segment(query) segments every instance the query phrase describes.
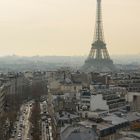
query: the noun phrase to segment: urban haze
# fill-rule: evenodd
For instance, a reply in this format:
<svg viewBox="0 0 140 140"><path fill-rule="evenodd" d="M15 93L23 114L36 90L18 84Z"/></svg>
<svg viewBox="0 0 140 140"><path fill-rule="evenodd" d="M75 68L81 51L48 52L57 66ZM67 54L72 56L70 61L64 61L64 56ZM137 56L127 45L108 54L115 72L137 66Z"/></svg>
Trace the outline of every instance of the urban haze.
<svg viewBox="0 0 140 140"><path fill-rule="evenodd" d="M139 47L140 45L139 38L140 20L138 16L140 12L140 1L136 0L85 0L58 0L0 0L0 84L0 140L140 140L140 51Z"/></svg>

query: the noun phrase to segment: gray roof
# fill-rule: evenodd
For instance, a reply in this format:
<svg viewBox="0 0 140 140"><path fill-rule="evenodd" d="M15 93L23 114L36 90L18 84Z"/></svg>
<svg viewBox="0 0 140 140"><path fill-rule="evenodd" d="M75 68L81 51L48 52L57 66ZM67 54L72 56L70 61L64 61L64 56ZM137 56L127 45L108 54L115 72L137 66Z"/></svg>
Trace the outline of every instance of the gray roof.
<svg viewBox="0 0 140 140"><path fill-rule="evenodd" d="M92 128L92 125L96 125L98 130L103 130L114 126L114 125L104 122L100 123L96 123L92 121L88 120L84 121L78 123L84 126L87 126L91 128Z"/></svg>
<svg viewBox="0 0 140 140"><path fill-rule="evenodd" d="M63 131L63 134L61 136L61 140L96 140L97 136L94 130L93 129L82 126L79 126L75 127L72 126L68 127L66 131Z"/></svg>
<svg viewBox="0 0 140 140"><path fill-rule="evenodd" d="M140 113L134 112L133 113L129 113L126 117L126 119L130 122L138 120L140 120Z"/></svg>
<svg viewBox="0 0 140 140"><path fill-rule="evenodd" d="M89 132L83 132L75 133L71 133L67 139L65 140L96 140L96 138L94 134L92 132L88 131Z"/></svg>
<svg viewBox="0 0 140 140"><path fill-rule="evenodd" d="M118 117L114 115L109 115L111 116L104 117L103 120L110 122L111 122L112 125L116 125L121 124L127 122L128 122L128 120L120 117Z"/></svg>
<svg viewBox="0 0 140 140"><path fill-rule="evenodd" d="M123 137L123 138L117 140L137 140L139 139L127 137Z"/></svg>
<svg viewBox="0 0 140 140"><path fill-rule="evenodd" d="M58 112L57 115L57 119L59 120L63 120L76 119L80 117L77 115L66 112L62 112L63 116L60 116ZM69 115L71 116L68 116Z"/></svg>

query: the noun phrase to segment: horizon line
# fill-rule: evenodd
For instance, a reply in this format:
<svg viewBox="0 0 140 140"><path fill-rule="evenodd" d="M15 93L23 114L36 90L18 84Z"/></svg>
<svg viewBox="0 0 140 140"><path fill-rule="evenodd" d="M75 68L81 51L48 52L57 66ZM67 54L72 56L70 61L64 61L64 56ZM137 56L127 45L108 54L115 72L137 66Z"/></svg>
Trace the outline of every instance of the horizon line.
<svg viewBox="0 0 140 140"><path fill-rule="evenodd" d="M86 57L89 55L54 55L56 54L49 55L45 54L47 55L37 55L39 54L27 56L25 55L11 54L7 54L9 55L0 55L0 57L15 57L13 56L18 57L53 57L51 56L58 57ZM140 55L140 53L136 53L138 54L113 54L109 56L135 56Z"/></svg>

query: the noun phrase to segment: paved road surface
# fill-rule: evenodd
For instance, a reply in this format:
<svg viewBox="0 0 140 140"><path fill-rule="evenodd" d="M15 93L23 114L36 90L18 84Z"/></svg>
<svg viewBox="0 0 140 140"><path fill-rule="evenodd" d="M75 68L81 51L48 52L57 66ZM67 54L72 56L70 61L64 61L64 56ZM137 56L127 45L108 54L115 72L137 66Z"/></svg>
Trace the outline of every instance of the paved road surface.
<svg viewBox="0 0 140 140"><path fill-rule="evenodd" d="M28 140L26 139L30 138L29 131L30 133L30 129L31 123L30 125L29 119L31 114L32 104L34 102L30 101L32 102L29 102L25 104L22 105L20 109L20 113L19 120L20 121L16 122L16 131L15 138L11 138L10 140Z"/></svg>

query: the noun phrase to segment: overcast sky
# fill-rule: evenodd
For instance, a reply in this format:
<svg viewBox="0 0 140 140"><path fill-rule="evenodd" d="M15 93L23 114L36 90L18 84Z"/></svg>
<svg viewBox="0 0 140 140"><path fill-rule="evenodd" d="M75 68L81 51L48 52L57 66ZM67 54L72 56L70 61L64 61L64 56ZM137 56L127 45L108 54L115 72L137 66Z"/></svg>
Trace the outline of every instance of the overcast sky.
<svg viewBox="0 0 140 140"><path fill-rule="evenodd" d="M88 55L91 45L93 38L95 24L96 8L96 0L0 0L0 55L11 55L13 54L25 56L42 55ZM140 54L140 0L102 0L102 11L103 15L104 29L105 39L107 44L108 50L110 54Z"/></svg>

